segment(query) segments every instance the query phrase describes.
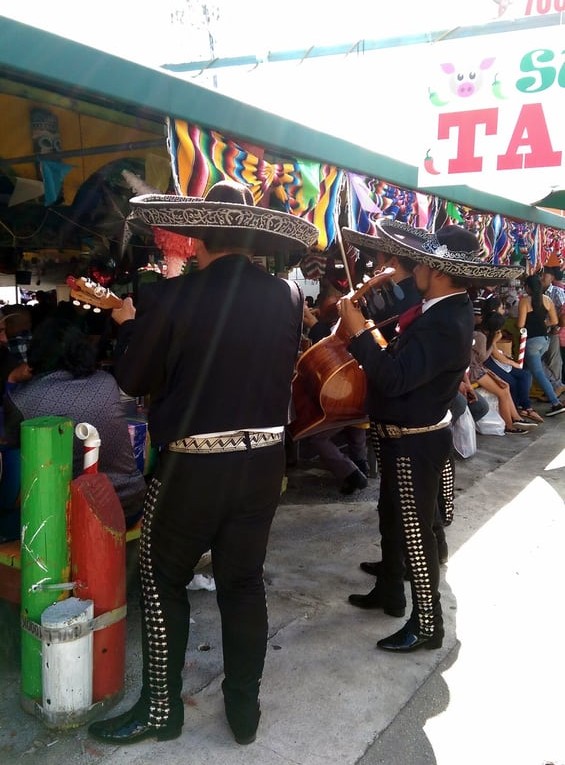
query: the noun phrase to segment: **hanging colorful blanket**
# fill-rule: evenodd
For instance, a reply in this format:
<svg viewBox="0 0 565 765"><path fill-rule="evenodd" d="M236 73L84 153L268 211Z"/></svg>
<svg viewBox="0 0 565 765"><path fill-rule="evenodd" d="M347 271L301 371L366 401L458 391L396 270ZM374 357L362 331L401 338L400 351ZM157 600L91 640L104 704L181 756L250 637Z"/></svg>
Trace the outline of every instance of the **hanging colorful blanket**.
<svg viewBox="0 0 565 765"><path fill-rule="evenodd" d="M265 150L241 141L237 142L215 131L204 129L181 120L169 120L169 150L172 162L174 180L177 193L188 196L204 196L210 187L223 178L228 178L245 184L251 189L256 204L266 207L274 208L303 217L316 225L320 233L317 249L323 250L335 240L342 171L330 165L299 159L286 159L275 163L265 160Z"/></svg>

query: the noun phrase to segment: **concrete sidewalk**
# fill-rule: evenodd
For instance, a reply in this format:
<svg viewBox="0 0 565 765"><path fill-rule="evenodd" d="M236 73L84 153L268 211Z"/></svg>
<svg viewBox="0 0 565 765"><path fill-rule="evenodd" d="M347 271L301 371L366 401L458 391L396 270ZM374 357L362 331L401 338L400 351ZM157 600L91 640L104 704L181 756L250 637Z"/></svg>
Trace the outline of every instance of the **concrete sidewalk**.
<svg viewBox="0 0 565 765"><path fill-rule="evenodd" d="M373 580L358 569L359 561L379 557L375 504L379 479L353 498L339 496L329 475L312 463L300 464L289 473L289 485L273 526L266 568L270 624L270 637L261 697L263 714L256 743L242 748L234 742L222 712L220 628L214 593L202 590L190 593L193 620L185 674L186 721L181 738L170 742L146 742L122 749L102 745L88 738L84 727L67 733L49 730L19 707L19 671L5 644L2 666L3 692L0 702L0 765L24 762L33 765L146 765L159 761L165 765L349 765L356 763L391 765L522 765L565 764L562 691L565 687L565 666L561 648L565 523L565 415L559 415L525 436L480 437L477 455L456 465L457 510L454 524L447 530L451 556L441 584L447 634L442 649L398 656L376 650L375 641L401 627L405 620L356 609L347 604L348 593L369 591ZM140 666L139 613L133 592L129 600L128 672L125 698L112 713L128 708L138 695ZM17 634L15 615L2 611L2 616L12 620Z"/></svg>

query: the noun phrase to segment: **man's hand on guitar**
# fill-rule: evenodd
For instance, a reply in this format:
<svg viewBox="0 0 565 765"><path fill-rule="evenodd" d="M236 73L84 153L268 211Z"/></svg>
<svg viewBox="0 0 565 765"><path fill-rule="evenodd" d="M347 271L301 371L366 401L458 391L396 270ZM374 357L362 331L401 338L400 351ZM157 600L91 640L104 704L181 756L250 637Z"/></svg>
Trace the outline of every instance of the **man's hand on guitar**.
<svg viewBox="0 0 565 765"><path fill-rule="evenodd" d="M121 307L112 310L112 319L119 325L123 324L124 322L135 318L136 310L132 300L129 296L123 299Z"/></svg>

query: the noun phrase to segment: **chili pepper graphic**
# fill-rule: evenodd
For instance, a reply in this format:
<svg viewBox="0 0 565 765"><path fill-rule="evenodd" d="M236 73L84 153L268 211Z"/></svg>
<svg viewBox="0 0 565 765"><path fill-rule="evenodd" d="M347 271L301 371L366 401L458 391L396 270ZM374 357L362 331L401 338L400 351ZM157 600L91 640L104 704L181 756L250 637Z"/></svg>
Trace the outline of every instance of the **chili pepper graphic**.
<svg viewBox="0 0 565 765"><path fill-rule="evenodd" d="M496 74L491 86L493 95L499 99L505 99L506 97L502 90L502 83L498 78L498 74Z"/></svg>
<svg viewBox="0 0 565 765"><path fill-rule="evenodd" d="M424 161L424 168L429 174L436 175L440 174L440 171L437 170L434 165L434 160L430 153L430 149L428 149Z"/></svg>
<svg viewBox="0 0 565 765"><path fill-rule="evenodd" d="M443 100L437 92L433 91L428 87L428 96L431 103L435 106L440 107L447 104L448 101Z"/></svg>

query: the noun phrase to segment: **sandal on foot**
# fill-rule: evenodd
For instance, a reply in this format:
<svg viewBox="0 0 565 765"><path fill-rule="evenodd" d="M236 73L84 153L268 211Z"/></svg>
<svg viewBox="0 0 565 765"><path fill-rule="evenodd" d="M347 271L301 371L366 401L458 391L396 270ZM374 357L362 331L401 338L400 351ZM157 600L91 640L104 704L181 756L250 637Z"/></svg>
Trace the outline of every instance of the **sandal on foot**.
<svg viewBox="0 0 565 765"><path fill-rule="evenodd" d="M535 422L521 419L519 420L513 420L513 426L516 427L526 429L534 429L538 427L538 424Z"/></svg>
<svg viewBox="0 0 565 765"><path fill-rule="evenodd" d="M530 408L531 409L524 409L519 411L521 417L529 419L537 423L543 423L544 421L542 416L537 413L534 409Z"/></svg>

